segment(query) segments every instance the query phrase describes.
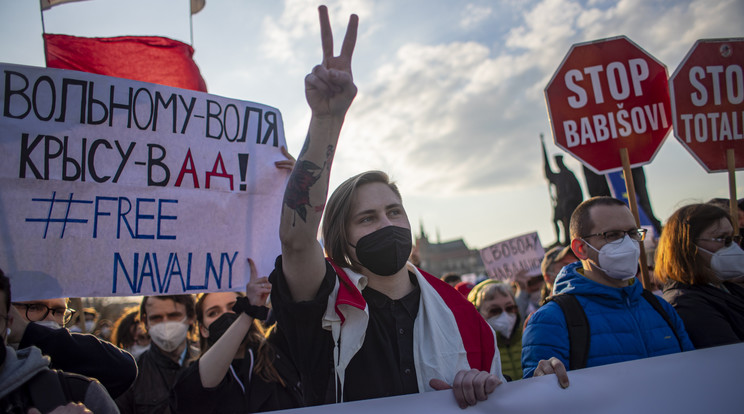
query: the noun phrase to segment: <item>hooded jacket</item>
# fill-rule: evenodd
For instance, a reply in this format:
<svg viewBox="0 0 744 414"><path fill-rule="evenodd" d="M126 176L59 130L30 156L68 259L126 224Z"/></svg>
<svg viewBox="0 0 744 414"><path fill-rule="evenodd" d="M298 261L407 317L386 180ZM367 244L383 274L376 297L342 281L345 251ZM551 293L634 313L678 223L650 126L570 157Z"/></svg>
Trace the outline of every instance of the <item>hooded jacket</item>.
<svg viewBox="0 0 744 414"><path fill-rule="evenodd" d="M585 312L590 327L590 346L586 367L597 366L680 352L694 349L682 321L671 305L659 297L660 303L673 323L682 345L681 350L677 337L663 318L642 296L643 287L634 278L629 285L621 288L610 287L584 277L581 261L563 267L556 279L554 293L575 295ZM554 302L548 302L534 313L528 322L523 335L522 365L525 378L531 377L539 361L555 357L559 358L569 371L569 341L566 321L560 306Z"/></svg>
<svg viewBox="0 0 744 414"><path fill-rule="evenodd" d="M16 351L11 346L6 346L6 358L0 370L0 410L7 410L6 403L13 404L21 404L24 413L30 407L22 405L30 403L29 387L35 386L31 381L36 375L49 370L50 358L42 355L40 349L33 346ZM83 391L80 396L70 395L65 395L68 402L80 402L93 412L105 414L119 412L115 404L102 385L96 380L73 374L64 373L60 379L68 382L65 388L60 383L60 389L77 390L81 389L72 382L83 382Z"/></svg>
<svg viewBox="0 0 744 414"><path fill-rule="evenodd" d="M48 369L50 362L49 357L43 356L38 348L34 347L25 348L16 352L12 347L6 346L7 355L4 362L0 370L0 398L4 398L12 392L23 385L40 372Z"/></svg>

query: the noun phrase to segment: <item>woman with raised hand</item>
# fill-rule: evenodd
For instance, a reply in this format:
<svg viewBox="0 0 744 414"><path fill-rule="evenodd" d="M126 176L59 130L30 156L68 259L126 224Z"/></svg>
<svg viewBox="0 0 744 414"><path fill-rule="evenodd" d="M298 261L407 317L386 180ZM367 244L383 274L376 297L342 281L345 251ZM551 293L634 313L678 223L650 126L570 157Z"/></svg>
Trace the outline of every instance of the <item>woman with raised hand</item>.
<svg viewBox="0 0 744 414"><path fill-rule="evenodd" d="M196 304L196 314L202 354L178 379L171 393L171 411L182 413L247 413L300 407L302 399L298 377L288 358L283 358L272 343L281 340L277 333L267 340L258 320L265 320L269 310L264 305L271 291L271 286L266 277L258 277L254 262L249 259L251 274L245 295L239 292L217 292L200 294Z"/></svg>

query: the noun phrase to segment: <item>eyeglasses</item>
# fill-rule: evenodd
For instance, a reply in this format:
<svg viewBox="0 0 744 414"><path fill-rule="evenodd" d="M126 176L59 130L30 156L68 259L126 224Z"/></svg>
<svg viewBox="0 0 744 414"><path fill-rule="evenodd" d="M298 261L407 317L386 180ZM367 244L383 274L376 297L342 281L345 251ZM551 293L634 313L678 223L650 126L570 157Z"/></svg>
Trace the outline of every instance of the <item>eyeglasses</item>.
<svg viewBox="0 0 744 414"><path fill-rule="evenodd" d="M719 243L723 243L725 247L729 247L732 243L740 244L742 239L742 235L738 235L734 236L728 236L720 238L699 238L696 240L711 241Z"/></svg>
<svg viewBox="0 0 744 414"><path fill-rule="evenodd" d="M515 314L519 311L516 305L508 305L504 309L496 307L492 308L489 313L493 316L498 316L505 311L508 313L512 313Z"/></svg>
<svg viewBox="0 0 744 414"><path fill-rule="evenodd" d="M582 238L596 237L600 237L604 239L607 243L611 243L623 239L626 234L632 239L640 242L644 240L646 235L647 231L646 229L639 228L625 231L619 230L615 230L599 233L582 236Z"/></svg>
<svg viewBox="0 0 744 414"><path fill-rule="evenodd" d="M25 307L25 315L28 320L32 322L38 322L44 320L51 311L53 317L58 318L61 316L63 326L69 322L76 311L70 308L50 308L43 304L39 303L26 304L18 303L13 303L14 306L21 306Z"/></svg>

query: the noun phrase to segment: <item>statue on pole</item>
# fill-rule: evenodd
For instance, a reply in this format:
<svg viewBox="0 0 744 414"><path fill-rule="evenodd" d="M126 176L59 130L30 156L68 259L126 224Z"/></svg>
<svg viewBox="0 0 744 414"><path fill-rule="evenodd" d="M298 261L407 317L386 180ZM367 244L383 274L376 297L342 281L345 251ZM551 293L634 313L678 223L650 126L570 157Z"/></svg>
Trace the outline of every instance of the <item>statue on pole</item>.
<svg viewBox="0 0 744 414"><path fill-rule="evenodd" d="M574 210L583 200L583 194L580 185L573 172L568 169L564 164L562 155L558 155L554 156L558 169L557 173L552 171L549 161L542 133L540 136L543 153L545 177L548 179L552 203L554 210L553 219L553 223L558 244L568 245L570 241L569 229L570 217ZM560 230L562 226L564 239L562 241Z"/></svg>

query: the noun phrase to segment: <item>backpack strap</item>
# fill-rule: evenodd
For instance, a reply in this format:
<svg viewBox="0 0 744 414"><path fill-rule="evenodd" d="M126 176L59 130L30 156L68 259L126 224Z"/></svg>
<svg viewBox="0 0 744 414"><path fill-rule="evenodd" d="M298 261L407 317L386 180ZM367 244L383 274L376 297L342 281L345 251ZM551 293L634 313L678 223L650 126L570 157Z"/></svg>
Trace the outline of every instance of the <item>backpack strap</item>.
<svg viewBox="0 0 744 414"><path fill-rule="evenodd" d="M589 352L590 342L590 329L587 317L581 305L574 295L568 294L558 294L547 299L550 301L555 301L562 309L567 326L569 339L569 369L574 370L586 367Z"/></svg>
<svg viewBox="0 0 744 414"><path fill-rule="evenodd" d="M646 300L662 317L666 322L673 332L678 342L679 348L680 346L680 351L684 351L680 337L669 315L664 309L659 301L659 298L650 291L643 288L642 295Z"/></svg>
<svg viewBox="0 0 744 414"><path fill-rule="evenodd" d="M66 405L68 401L66 397L59 378L56 371L49 369L44 369L32 378L29 382L28 387L31 403L43 414L45 414L62 405Z"/></svg>

